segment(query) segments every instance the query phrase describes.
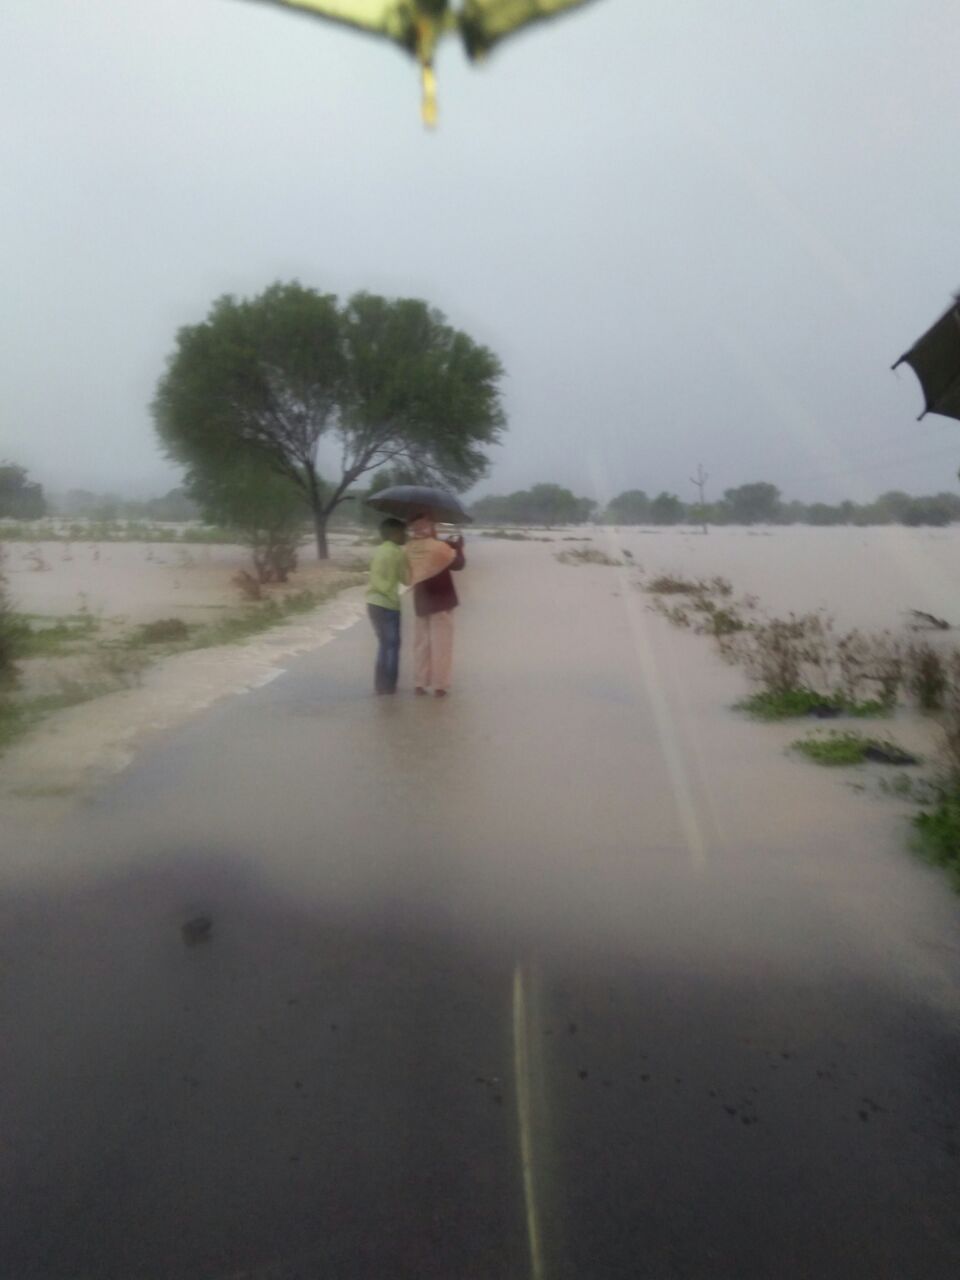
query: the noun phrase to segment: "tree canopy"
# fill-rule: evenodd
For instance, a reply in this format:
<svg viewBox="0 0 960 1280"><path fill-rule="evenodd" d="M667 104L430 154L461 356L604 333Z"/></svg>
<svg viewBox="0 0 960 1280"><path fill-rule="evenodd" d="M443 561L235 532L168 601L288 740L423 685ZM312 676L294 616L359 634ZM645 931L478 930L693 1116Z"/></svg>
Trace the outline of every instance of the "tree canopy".
<svg viewBox="0 0 960 1280"><path fill-rule="evenodd" d="M300 285L276 283L254 299L219 298L203 323L182 328L152 404L157 428L169 455L186 465L189 476L231 469L241 458L263 465L292 482L302 493L313 518L319 555L327 556L326 522L363 476L387 466L405 465L418 474L458 491L476 482L487 471L486 449L498 441L506 422L500 399L501 362L490 350L449 325L441 313L418 299L388 299L360 292L341 305L335 297ZM325 484L318 471L318 451L325 437L338 442L341 460L339 475Z"/></svg>
<svg viewBox="0 0 960 1280"><path fill-rule="evenodd" d="M725 490L724 499L731 513L731 523L743 524L768 523L776 520L780 505L780 491L776 486L765 482L754 482Z"/></svg>

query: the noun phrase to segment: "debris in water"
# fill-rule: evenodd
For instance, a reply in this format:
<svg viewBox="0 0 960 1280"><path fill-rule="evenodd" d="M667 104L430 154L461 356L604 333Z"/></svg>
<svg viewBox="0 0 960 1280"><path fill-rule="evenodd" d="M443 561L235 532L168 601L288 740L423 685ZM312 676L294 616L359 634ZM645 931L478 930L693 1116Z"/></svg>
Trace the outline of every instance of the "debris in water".
<svg viewBox="0 0 960 1280"><path fill-rule="evenodd" d="M917 630L926 629L949 630L951 629L949 622L928 612L920 610L913 609L908 612L916 620L913 624L913 629Z"/></svg>

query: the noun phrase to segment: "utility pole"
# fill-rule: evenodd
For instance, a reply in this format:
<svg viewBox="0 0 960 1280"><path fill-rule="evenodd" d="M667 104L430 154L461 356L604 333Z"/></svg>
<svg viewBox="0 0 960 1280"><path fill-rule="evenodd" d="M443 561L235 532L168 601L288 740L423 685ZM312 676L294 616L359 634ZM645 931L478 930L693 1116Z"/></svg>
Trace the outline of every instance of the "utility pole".
<svg viewBox="0 0 960 1280"><path fill-rule="evenodd" d="M705 516L706 513L704 491L705 485L710 476L704 471L702 464L698 464L697 472L695 477L691 477L690 481L699 492L699 503L701 514L702 526L704 535L708 534L708 529Z"/></svg>

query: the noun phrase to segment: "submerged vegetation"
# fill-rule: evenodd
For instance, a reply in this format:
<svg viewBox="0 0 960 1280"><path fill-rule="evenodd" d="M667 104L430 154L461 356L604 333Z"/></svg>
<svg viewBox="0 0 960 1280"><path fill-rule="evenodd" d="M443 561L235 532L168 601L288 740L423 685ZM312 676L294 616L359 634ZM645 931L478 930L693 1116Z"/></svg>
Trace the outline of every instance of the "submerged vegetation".
<svg viewBox="0 0 960 1280"><path fill-rule="evenodd" d="M709 635L721 642L749 628L748 614L756 607L756 601L751 597L745 597L737 603L732 602L733 590L732 584L720 575L707 579L688 579L672 574L661 574L651 579L645 586L645 590L654 597L652 607L677 627L694 629L697 633ZM669 604L665 598L679 598L677 603Z"/></svg>
<svg viewBox="0 0 960 1280"><path fill-rule="evenodd" d="M560 562L567 565L597 565L613 567L622 567L624 562L615 558L600 550L593 548L577 548L564 551L556 554L556 559Z"/></svg>
<svg viewBox="0 0 960 1280"><path fill-rule="evenodd" d="M724 659L742 668L755 690L736 705L755 717L770 720L804 716L827 718L846 714L863 717L888 715L896 704L906 681L913 688L923 647L907 648L889 632L869 636L857 629L838 634L831 616L823 611L777 618L763 617L757 614L758 601L752 595L734 601L732 585L725 578L691 579L663 573L642 585L653 598L651 607L678 627L689 627L716 640Z"/></svg>
<svg viewBox="0 0 960 1280"><path fill-rule="evenodd" d="M553 540L518 531L511 531L506 529L482 530L479 536L490 539L526 542L548 542Z"/></svg>
<svg viewBox="0 0 960 1280"><path fill-rule="evenodd" d="M902 749L899 745L891 740L868 736L852 731L833 731L826 735L797 740L792 745L794 749L818 764L829 766L855 765L869 761L895 765L913 765L919 763L918 759Z"/></svg>
<svg viewBox="0 0 960 1280"><path fill-rule="evenodd" d="M849 717L868 719L890 717L903 702L935 720L941 731L940 761L935 776L918 781L901 774L883 782L882 790L920 806L912 821L914 848L928 860L949 870L960 891L960 649L944 650L927 641L908 643L889 632L838 631L831 615L823 611L772 618L757 615L755 598L732 601L732 590L725 579L690 579L674 574L662 574L641 585L651 597L651 608L675 625L713 636L724 659L742 669L754 688L735 708L763 721ZM916 765L919 760L890 739L848 729L797 739L792 749L821 765L843 767L872 761L897 766Z"/></svg>
<svg viewBox="0 0 960 1280"><path fill-rule="evenodd" d="M645 585L648 592L655 595L675 594L696 597L706 597L712 595L728 597L733 594L732 584L720 575L709 579L686 579L680 576L669 574L660 574Z"/></svg>

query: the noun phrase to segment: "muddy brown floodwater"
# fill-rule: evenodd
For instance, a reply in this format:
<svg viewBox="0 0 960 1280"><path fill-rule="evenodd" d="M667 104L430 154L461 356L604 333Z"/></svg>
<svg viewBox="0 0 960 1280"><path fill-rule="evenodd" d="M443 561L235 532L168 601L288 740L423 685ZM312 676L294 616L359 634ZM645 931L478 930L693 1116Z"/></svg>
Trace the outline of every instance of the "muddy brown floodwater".
<svg viewBox="0 0 960 1280"><path fill-rule="evenodd" d="M373 643L364 623L288 663L282 677L219 704L152 743L127 770L53 823L5 822L0 916L3 1048L0 1058L0 1275L101 1280L289 1280L312 1277L757 1280L950 1280L960 1273L960 1040L960 906L942 878L904 853L904 809L783 754L796 729L750 724L727 710L744 686L702 640L648 613L633 569L558 565L550 545L472 541L458 625L455 690L445 702L410 697L369 697ZM709 538L698 549L632 534L636 559L682 569L681 553L755 591ZM905 606L946 613L941 589L928 582Z"/></svg>

